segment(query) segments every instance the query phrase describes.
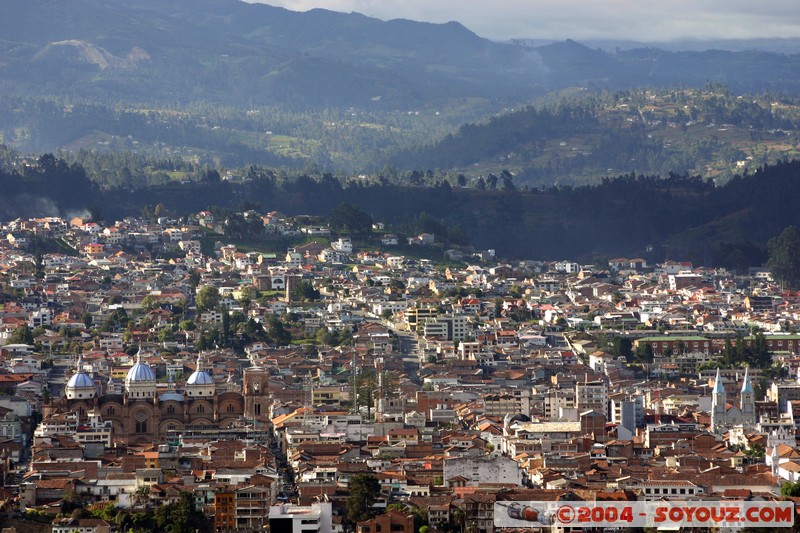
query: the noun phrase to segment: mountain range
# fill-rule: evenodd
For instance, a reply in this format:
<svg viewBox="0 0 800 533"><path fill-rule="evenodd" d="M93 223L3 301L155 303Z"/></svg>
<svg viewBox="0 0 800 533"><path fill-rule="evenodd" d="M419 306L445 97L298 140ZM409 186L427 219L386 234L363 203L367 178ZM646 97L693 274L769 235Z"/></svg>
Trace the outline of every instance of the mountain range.
<svg viewBox="0 0 800 533"><path fill-rule="evenodd" d="M250 4L237 0L5 0L0 25L0 94L54 95L111 102L144 103L179 106L198 101L237 106L276 105L297 109L352 106L362 108L397 109L450 102L472 97L508 102L527 101L550 90L576 85L609 88L640 86L702 85L710 81L723 82L735 91L796 91L800 77L800 56L757 51L676 52L649 48L625 49L613 53L569 41L533 46L526 42L498 43L480 37L457 22L434 24L402 20L384 21L354 13L347 14L319 9L301 13L263 4Z"/></svg>

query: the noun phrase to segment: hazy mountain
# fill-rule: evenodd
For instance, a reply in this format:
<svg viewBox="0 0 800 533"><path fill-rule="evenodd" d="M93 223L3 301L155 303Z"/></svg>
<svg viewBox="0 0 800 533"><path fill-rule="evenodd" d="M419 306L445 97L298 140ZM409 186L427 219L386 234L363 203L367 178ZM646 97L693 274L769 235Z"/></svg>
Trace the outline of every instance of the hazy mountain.
<svg viewBox="0 0 800 533"><path fill-rule="evenodd" d="M110 3L97 0L64 1L34 0L11 0L5 4L0 25L0 72L5 90L63 93L94 97L175 101L209 100L227 103L285 103L303 106L368 104L380 100L407 105L443 98L474 95L521 97L542 72L531 66L525 48L494 43L478 37L456 22L438 25L401 20L385 22L365 16L318 10L302 14L262 4L250 4L233 0L123 0ZM511 82L504 87L496 81L501 75Z"/></svg>
<svg viewBox="0 0 800 533"><path fill-rule="evenodd" d="M759 39L683 39L671 41L655 42L647 42L627 40L593 39L580 40L583 44L591 48L614 52L644 48L656 48L667 51L676 52L702 52L711 50L726 51L760 51L785 54L795 54L800 53L800 39L794 38L763 38ZM508 43L534 48L558 42L552 39L511 39Z"/></svg>
<svg viewBox="0 0 800 533"><path fill-rule="evenodd" d="M799 57L759 52L672 52L647 48L609 53L571 41L535 46L496 43L479 37L458 23L433 24L402 20L383 21L358 14L347 14L318 9L302 13L262 4L251 4L235 0L5 0L0 25L0 90L22 94L56 94L114 101L153 102L183 104L197 100L231 105L276 104L302 108L328 106L379 106L394 109L468 97L521 101L548 90L576 84L617 88L633 85L703 84L709 81L724 81L734 90L795 90L800 80Z"/></svg>

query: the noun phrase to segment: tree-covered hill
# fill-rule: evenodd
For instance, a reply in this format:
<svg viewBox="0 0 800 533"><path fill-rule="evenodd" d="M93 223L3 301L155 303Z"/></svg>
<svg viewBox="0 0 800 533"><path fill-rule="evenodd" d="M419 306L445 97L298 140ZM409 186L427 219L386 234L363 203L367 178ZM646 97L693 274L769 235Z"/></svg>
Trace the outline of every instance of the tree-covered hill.
<svg viewBox="0 0 800 533"><path fill-rule="evenodd" d="M800 161L781 162L731 180L721 187L701 177L624 175L591 186L516 190L511 179L503 175L504 187L487 190L462 188L442 178L432 185L406 186L391 183L384 175L346 181L327 174L286 173L255 167L240 170L238 181L224 181L214 169L187 164L183 170L188 180L138 188L119 187L102 190L89 181L98 169L87 172L79 163L69 163L49 155L23 165L11 152L1 152L0 188L6 193L0 202L0 218L66 213L83 209L101 213L110 220L152 209L156 202L176 216L199 211L213 205L230 208L250 207L264 211L279 210L290 215L303 214L324 216L345 202L396 228L413 228L420 216L435 222L452 244L470 243L480 248L494 248L505 257L546 258L639 255L662 260L665 254L705 263L740 265L760 261L766 241L790 225L800 225L800 215L791 202L800 194ZM176 162L139 160L125 162L145 173ZM398 183L412 182L411 176L402 176Z"/></svg>
<svg viewBox="0 0 800 533"><path fill-rule="evenodd" d="M582 92L568 100L528 107L498 115L482 122L466 124L437 142L398 151L390 160L391 165L401 169L428 168L451 169L468 175L498 173L502 167L512 172L518 185L539 186L594 183L600 176L631 173L658 174L702 174L722 182L737 173L788 157L797 157L800 132L800 99L766 93L758 96L733 94L722 85L710 85L702 89L660 90L651 89L608 92Z"/></svg>

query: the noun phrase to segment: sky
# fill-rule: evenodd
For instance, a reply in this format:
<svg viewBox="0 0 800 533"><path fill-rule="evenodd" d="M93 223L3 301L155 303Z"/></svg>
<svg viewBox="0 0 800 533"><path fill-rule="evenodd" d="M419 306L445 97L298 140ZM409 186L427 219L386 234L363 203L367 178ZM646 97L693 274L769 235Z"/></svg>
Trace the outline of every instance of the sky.
<svg viewBox="0 0 800 533"><path fill-rule="evenodd" d="M268 0L263 2L297 11L322 8L343 12L357 12L384 20L399 18L440 23L456 20L479 35L493 40L505 40L514 38L596 40L633 40L643 42L666 42L685 39L707 39L800 38L800 6L797 0L497 0Z"/></svg>

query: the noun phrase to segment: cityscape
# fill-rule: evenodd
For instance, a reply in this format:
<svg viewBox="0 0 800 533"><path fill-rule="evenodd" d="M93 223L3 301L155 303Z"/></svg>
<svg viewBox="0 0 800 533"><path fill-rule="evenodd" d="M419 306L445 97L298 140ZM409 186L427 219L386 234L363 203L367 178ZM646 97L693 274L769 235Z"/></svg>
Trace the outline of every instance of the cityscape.
<svg viewBox="0 0 800 533"><path fill-rule="evenodd" d="M537 261L501 262L489 250L468 256L450 250L447 263L392 254L402 239L429 250L436 235L399 236L374 230L384 249L362 249L324 225L307 226L278 212L240 214L261 218L268 232L314 236L283 254L238 251L236 246L214 239L209 254L202 252L209 233L224 222L205 210L183 220L130 218L106 225L79 218L18 219L4 224L1 253L3 300L0 315L3 365L0 428L6 512L33 513L53 523L53 531L109 531L118 525L134 527L155 509L180 506L183 497L213 530L361 531L469 530L494 531L495 503L533 500L648 501L664 498L769 501L797 484L796 408L800 403L800 334L796 333L799 294L782 289L766 268L737 273L674 261L652 264L641 258L614 258L601 265ZM56 238L80 251L74 255L36 252L33 243Z"/></svg>
<svg viewBox="0 0 800 533"><path fill-rule="evenodd" d="M4 0L0 12L0 533L499 533L800 531L800 82L800 13L795 2L495 0L491 2L403 0Z"/></svg>

